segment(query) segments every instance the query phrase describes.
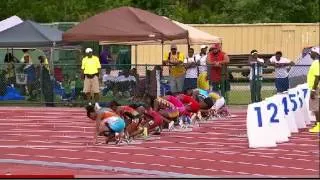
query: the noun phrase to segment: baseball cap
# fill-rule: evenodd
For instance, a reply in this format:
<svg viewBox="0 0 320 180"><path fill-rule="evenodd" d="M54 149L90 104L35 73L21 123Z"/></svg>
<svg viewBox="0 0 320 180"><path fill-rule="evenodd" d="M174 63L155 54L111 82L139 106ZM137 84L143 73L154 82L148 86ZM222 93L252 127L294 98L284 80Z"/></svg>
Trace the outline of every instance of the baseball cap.
<svg viewBox="0 0 320 180"><path fill-rule="evenodd" d="M200 48L203 49L207 48L209 46L205 45L201 45Z"/></svg>
<svg viewBox="0 0 320 180"><path fill-rule="evenodd" d="M315 52L320 55L320 51L319 47L312 47L311 50L313 52Z"/></svg>
<svg viewBox="0 0 320 180"><path fill-rule="evenodd" d="M176 44L172 44L171 47L171 49L177 49L177 48Z"/></svg>
<svg viewBox="0 0 320 180"><path fill-rule="evenodd" d="M85 52L88 53L92 52L94 51L90 48L86 48Z"/></svg>
<svg viewBox="0 0 320 180"><path fill-rule="evenodd" d="M256 50L252 50L250 53L251 55L256 54L258 54L258 51Z"/></svg>
<svg viewBox="0 0 320 180"><path fill-rule="evenodd" d="M211 45L213 46L210 48L216 49L220 49L220 44L219 43L215 43Z"/></svg>

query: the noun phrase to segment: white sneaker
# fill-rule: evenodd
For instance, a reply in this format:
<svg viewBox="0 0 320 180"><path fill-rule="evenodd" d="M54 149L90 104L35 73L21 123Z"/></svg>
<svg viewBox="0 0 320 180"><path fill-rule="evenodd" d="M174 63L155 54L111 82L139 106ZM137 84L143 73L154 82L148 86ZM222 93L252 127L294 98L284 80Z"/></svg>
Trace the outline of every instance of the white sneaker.
<svg viewBox="0 0 320 180"><path fill-rule="evenodd" d="M174 121L171 121L168 126L169 131L173 130L174 128Z"/></svg>
<svg viewBox="0 0 320 180"><path fill-rule="evenodd" d="M101 109L101 107L97 101L95 104L95 110L97 111Z"/></svg>

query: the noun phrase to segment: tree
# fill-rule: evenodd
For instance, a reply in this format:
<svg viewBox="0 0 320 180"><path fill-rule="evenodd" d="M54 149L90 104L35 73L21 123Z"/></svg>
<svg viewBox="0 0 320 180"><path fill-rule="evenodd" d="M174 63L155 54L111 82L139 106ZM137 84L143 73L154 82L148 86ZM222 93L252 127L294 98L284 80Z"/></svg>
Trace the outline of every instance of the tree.
<svg viewBox="0 0 320 180"><path fill-rule="evenodd" d="M100 12L123 6L131 6L147 10L155 13L164 16L186 23L261 23L276 22L291 23L316 22L320 22L319 11L319 0L230 0L227 1L223 0L93 0L66 0L62 1L52 0L7 0L0 3L0 19L4 19L13 15L17 15L24 19L30 19L39 22L76 21L81 21Z"/></svg>

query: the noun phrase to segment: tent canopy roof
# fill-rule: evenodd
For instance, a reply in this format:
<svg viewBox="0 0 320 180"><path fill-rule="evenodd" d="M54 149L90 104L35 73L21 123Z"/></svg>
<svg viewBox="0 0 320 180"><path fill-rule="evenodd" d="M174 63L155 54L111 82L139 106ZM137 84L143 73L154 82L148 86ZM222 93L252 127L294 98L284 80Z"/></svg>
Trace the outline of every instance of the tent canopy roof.
<svg viewBox="0 0 320 180"><path fill-rule="evenodd" d="M121 7L109 11L103 12L92 17L80 23L74 27L63 34L63 40L68 41L106 41L121 42L142 41L165 40L186 39L188 36L188 32L182 28L178 26L169 20L155 14L139 9L131 7Z"/></svg>
<svg viewBox="0 0 320 180"><path fill-rule="evenodd" d="M29 20L27 20L17 25L5 30L1 32L0 33L0 47L6 47L10 48L19 47L49 47L53 46L53 43L60 43L62 40L62 31L59 30L54 28L46 27Z"/></svg>
<svg viewBox="0 0 320 180"><path fill-rule="evenodd" d="M163 44L173 44L171 43L178 44L188 44L188 40L190 45L200 45L204 44L221 43L222 39L222 38L215 36L212 35L206 32L200 30L189 25L184 24L173 20L168 19L167 17L162 17L165 19L169 20L178 26L187 31L188 31L188 39L181 39L169 41L163 41ZM162 40L151 40L149 41L129 41L125 42L105 41L100 41L100 45L107 44L122 44L135 45L139 45L150 44L148 45L155 44L161 44Z"/></svg>
<svg viewBox="0 0 320 180"><path fill-rule="evenodd" d="M12 16L8 18L1 21L0 22L0 32L10 28L19 24L23 22L24 21L17 16Z"/></svg>

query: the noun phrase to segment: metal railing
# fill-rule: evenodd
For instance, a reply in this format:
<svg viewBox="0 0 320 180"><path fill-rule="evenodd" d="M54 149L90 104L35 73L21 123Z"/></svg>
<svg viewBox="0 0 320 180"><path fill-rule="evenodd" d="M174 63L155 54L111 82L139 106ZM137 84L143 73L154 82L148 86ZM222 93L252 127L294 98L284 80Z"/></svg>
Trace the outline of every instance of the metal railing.
<svg viewBox="0 0 320 180"><path fill-rule="evenodd" d="M84 103L83 92L83 79L81 76L81 66L68 64L54 64L52 73L46 65L34 64L4 63L0 65L0 105L4 106L13 105L40 106L79 106ZM146 94L156 94L154 86L156 85L154 77L149 75L156 66L161 67L161 95L170 90L169 80L170 72L170 66L154 65L133 65L103 65L99 78L100 86L100 101L107 102L115 99L121 102L125 102L129 101L134 97L140 97ZM275 84L275 69L273 66L261 67L263 70L262 74L257 74L260 78L253 75L251 82L248 77L252 68L250 65L234 65L229 65L223 69L221 76L220 93L227 99L227 103L231 105L245 105L271 96L277 92ZM296 69L292 74L297 76L289 78L290 86L300 84L306 82L306 74L310 65L297 65L290 67ZM125 70L130 70L130 76L126 77L120 77ZM105 74L110 68L110 73Z"/></svg>

